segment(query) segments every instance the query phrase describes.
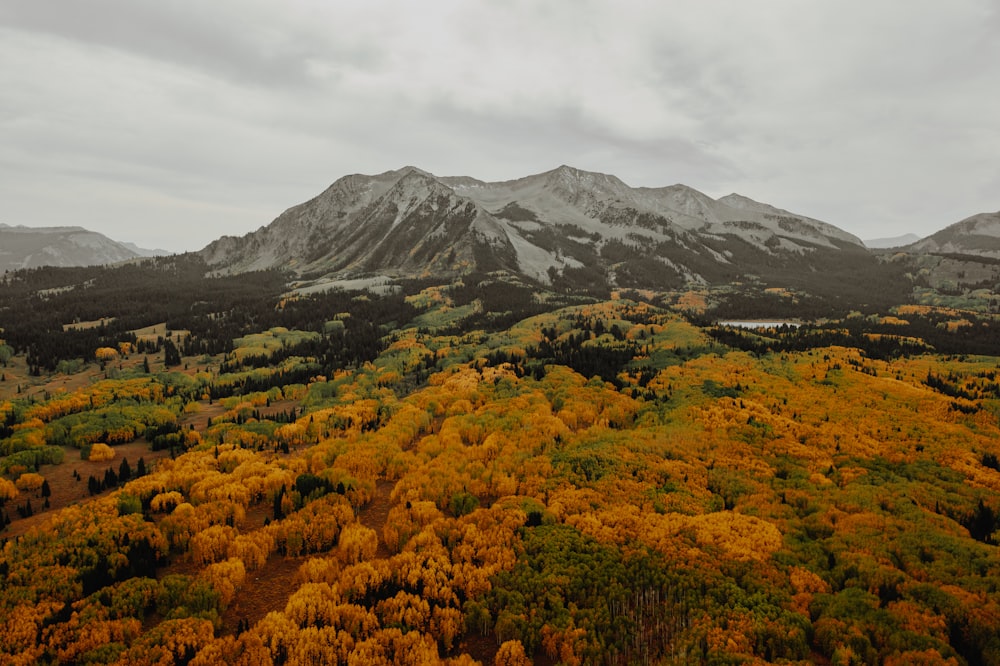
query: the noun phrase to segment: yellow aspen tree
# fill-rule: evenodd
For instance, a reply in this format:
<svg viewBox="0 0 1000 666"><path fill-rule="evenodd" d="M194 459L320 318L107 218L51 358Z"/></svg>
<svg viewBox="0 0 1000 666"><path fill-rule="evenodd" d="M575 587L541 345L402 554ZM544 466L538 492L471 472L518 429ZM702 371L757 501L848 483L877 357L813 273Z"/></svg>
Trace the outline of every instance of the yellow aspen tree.
<svg viewBox="0 0 1000 666"><path fill-rule="evenodd" d="M282 612L271 611L250 630L260 641L270 654L287 653L297 641L301 630L298 624Z"/></svg>
<svg viewBox="0 0 1000 666"><path fill-rule="evenodd" d="M239 558L248 570L253 571L262 567L275 549L275 542L272 534L265 530L255 530L255 531L237 536L230 545L227 552L229 556Z"/></svg>
<svg viewBox="0 0 1000 666"><path fill-rule="evenodd" d="M346 564L353 564L357 562L374 558L378 547L378 536L375 531L359 523L353 523L344 527L340 534L339 545L340 554Z"/></svg>
<svg viewBox="0 0 1000 666"><path fill-rule="evenodd" d="M103 365L104 364L117 360L119 356L118 350L110 347L100 347L95 350L94 356L97 361Z"/></svg>
<svg viewBox="0 0 1000 666"><path fill-rule="evenodd" d="M432 609L429 633L437 638L445 652L450 652L454 644L456 638L464 632L464 616L458 608L451 607L435 606Z"/></svg>
<svg viewBox="0 0 1000 666"><path fill-rule="evenodd" d="M337 664L346 663L355 643L354 637L334 627L327 626L321 627L308 626L300 630L296 644L289 650L287 666L311 666L317 664Z"/></svg>
<svg viewBox="0 0 1000 666"><path fill-rule="evenodd" d="M25 492L36 492L43 486L45 479L42 475L32 472L27 472L21 474L14 483L15 489Z"/></svg>
<svg viewBox="0 0 1000 666"><path fill-rule="evenodd" d="M382 620L383 624L390 626L396 626L401 625L427 632L431 622L431 610L430 605L426 599L404 591L400 591L395 596L379 601L375 610Z"/></svg>
<svg viewBox="0 0 1000 666"><path fill-rule="evenodd" d="M184 496L180 493L176 491L162 492L155 495L150 502L150 509L154 512L170 513L181 504L185 502Z"/></svg>
<svg viewBox="0 0 1000 666"><path fill-rule="evenodd" d="M363 597L371 590L377 588L385 581L390 579L392 575L389 563L385 560L375 560L370 562L366 561L341 569L338 580L340 589L346 599L353 599Z"/></svg>
<svg viewBox="0 0 1000 666"><path fill-rule="evenodd" d="M45 619L59 610L62 604L52 601L47 601L37 604L21 604L9 610L0 611L0 619L3 629L0 633L0 654L7 655L21 654L28 657L41 654L41 647L37 643L37 638ZM20 663L31 664L36 663L33 658Z"/></svg>
<svg viewBox="0 0 1000 666"><path fill-rule="evenodd" d="M7 479L0 477L0 500L10 500L16 498L18 494L18 489L15 484Z"/></svg>
<svg viewBox="0 0 1000 666"><path fill-rule="evenodd" d="M293 593L286 604L284 614L292 621L301 627L320 624L327 626L332 625L334 610L341 600L340 594L336 587L326 583L306 583Z"/></svg>
<svg viewBox="0 0 1000 666"><path fill-rule="evenodd" d="M494 666L530 666L532 662L527 656L523 645L520 640L507 640L501 644L494 658Z"/></svg>
<svg viewBox="0 0 1000 666"><path fill-rule="evenodd" d="M109 461L115 459L115 451L105 443L97 442L92 445L88 460L93 461Z"/></svg>
<svg viewBox="0 0 1000 666"><path fill-rule="evenodd" d="M191 539L190 546L192 558L199 563L209 563L218 562L226 558L231 544L239 534L235 528L224 525L213 525L195 534Z"/></svg>
<svg viewBox="0 0 1000 666"><path fill-rule="evenodd" d="M331 584L338 581L341 569L340 563L337 559L331 558L319 558L314 557L308 559L300 565L295 578L296 582L300 584L309 583L324 583Z"/></svg>
<svg viewBox="0 0 1000 666"><path fill-rule="evenodd" d="M209 566L198 575L208 581L219 595L220 604L224 607L228 607L234 597L245 581L246 575L246 569L242 561L236 558L230 558Z"/></svg>

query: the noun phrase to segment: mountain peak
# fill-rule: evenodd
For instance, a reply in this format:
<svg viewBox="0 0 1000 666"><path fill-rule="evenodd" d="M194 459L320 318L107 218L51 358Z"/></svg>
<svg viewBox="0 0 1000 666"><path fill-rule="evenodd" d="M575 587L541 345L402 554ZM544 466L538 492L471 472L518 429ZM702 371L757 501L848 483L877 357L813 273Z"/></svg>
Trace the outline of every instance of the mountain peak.
<svg viewBox="0 0 1000 666"><path fill-rule="evenodd" d="M731 207L736 208L754 209L764 205L746 196L735 193L731 193L718 199L717 202L722 203Z"/></svg>
<svg viewBox="0 0 1000 666"><path fill-rule="evenodd" d="M374 177L377 178L384 178L388 177L393 178L399 178L414 172L429 177L434 177L433 174L418 167L410 165L406 165L398 169L386 171Z"/></svg>
<svg viewBox="0 0 1000 666"><path fill-rule="evenodd" d="M388 192L401 196L424 198L433 194L452 196L457 196L454 190L440 179L430 173L414 167L406 167L396 172L401 175Z"/></svg>
<svg viewBox="0 0 1000 666"><path fill-rule="evenodd" d="M570 181L592 187L596 187L604 189L611 188L616 189L629 187L617 177L613 175L596 172L587 171L563 164L557 168L540 175L547 176L551 179L556 179L566 183Z"/></svg>
<svg viewBox="0 0 1000 666"><path fill-rule="evenodd" d="M742 270L754 275L777 255L795 255L797 259L819 252L839 252L850 244L863 246L835 227L762 204L740 195L730 195L719 202L693 188L681 184L660 188L632 188L614 175L587 171L564 164L549 171L504 182L486 182L467 177L439 177L411 165L372 176L356 175L339 180L318 197L285 211L273 224L247 236L210 245L202 253L209 264L230 272L278 267L305 274L350 277L375 274L397 276L453 275L473 271L508 271L537 282L553 283L565 275L603 277L608 286L656 286L674 288L693 283L706 284Z"/></svg>

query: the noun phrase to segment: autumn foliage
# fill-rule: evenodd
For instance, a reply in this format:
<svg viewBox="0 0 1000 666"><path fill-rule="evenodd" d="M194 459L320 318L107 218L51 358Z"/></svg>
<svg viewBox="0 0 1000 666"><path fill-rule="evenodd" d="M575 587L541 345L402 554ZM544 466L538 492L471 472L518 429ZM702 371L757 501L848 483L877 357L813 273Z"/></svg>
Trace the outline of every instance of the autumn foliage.
<svg viewBox="0 0 1000 666"><path fill-rule="evenodd" d="M430 326L449 313L430 309L422 325L386 333L384 350L375 360L259 391L250 389L288 345L319 345L322 336L278 329L245 338L225 357L227 386L245 389L216 399L213 374L132 378L9 408L2 445L23 469L0 484L4 509L39 492L50 464L40 459L46 446L87 447L89 465L112 459L118 444L140 436L171 451L146 475L56 512L4 543L0 555L0 658L4 663L233 664L329 664L932 663L1000 663L1000 567L997 557L1000 523L1000 383L997 358L921 354L877 361L856 348L831 346L760 354L727 347L678 315L645 303L614 299L537 315L491 333ZM432 289L412 302L426 308L451 308L444 292ZM688 292L677 301L686 310L703 310L703 296Z"/></svg>

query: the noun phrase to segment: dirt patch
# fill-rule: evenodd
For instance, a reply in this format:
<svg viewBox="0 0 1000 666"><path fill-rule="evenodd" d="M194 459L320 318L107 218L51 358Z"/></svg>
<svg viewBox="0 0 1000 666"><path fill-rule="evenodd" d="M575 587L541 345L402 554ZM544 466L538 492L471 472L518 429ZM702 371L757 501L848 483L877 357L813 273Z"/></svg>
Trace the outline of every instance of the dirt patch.
<svg viewBox="0 0 1000 666"><path fill-rule="evenodd" d="M102 481L108 468L118 474L123 459L127 460L134 475L138 461L142 458L147 470L151 470L156 461L169 455L166 450L152 452L146 439L139 439L127 444L121 444L114 447L116 455L113 460L100 462L81 460L79 450L66 446L64 461L58 465L43 465L39 472L48 481L51 492L48 509L44 509L44 500L40 492L22 493L14 500L7 503L4 509L10 516L12 523L0 533L0 537L19 536L32 527L41 524L54 512L71 505L79 504L110 493L113 489L105 491L96 496L89 495L88 480L91 475ZM29 500L34 514L27 518L20 518L15 509Z"/></svg>
<svg viewBox="0 0 1000 666"><path fill-rule="evenodd" d="M282 416L287 415L290 410L294 409L297 415L301 400L280 400L271 402L269 406L258 409L262 419L274 419L275 416Z"/></svg>
<svg viewBox="0 0 1000 666"><path fill-rule="evenodd" d="M493 664L497 652L499 648L496 641L495 637L491 635L483 636L478 633L466 633L458 645L456 652L460 654L464 653L469 655L474 659L484 664Z"/></svg>
<svg viewBox="0 0 1000 666"><path fill-rule="evenodd" d="M375 559L385 559L392 556L383 539L383 529L386 523L391 504L390 495L396 483L389 481L379 481L376 486L374 498L358 513L358 519L361 524L375 531L378 536L379 544Z"/></svg>
<svg viewBox="0 0 1000 666"><path fill-rule="evenodd" d="M291 558L273 554L260 569L248 573L245 581L222 616L223 626L223 633L235 634L241 620L246 620L251 627L272 611L280 611L284 609L293 591L297 589L295 579L299 568L307 558Z"/></svg>
<svg viewBox="0 0 1000 666"><path fill-rule="evenodd" d="M203 433L208 429L208 420L216 418L224 413L226 409L221 402L214 402L210 403L206 400L195 403L197 408L182 415L178 422L182 430L190 429L193 425L195 431Z"/></svg>

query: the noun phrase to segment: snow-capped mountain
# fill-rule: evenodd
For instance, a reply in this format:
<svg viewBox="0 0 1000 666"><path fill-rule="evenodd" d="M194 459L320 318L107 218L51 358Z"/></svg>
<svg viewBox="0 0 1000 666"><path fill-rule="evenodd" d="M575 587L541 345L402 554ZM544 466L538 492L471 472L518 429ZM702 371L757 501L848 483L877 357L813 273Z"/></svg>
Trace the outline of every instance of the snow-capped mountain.
<svg viewBox="0 0 1000 666"><path fill-rule="evenodd" d="M551 171L505 182L485 182L467 177L438 177L412 166L372 176L352 175L339 179L316 198L287 210L269 225L241 238L222 237L199 253L218 272L237 272L269 268L288 268L301 275L420 277L503 270L543 283L594 281L613 286L662 286L727 281L772 266L796 265L796 270L817 271L821 263L868 253L859 239L831 225L734 194L716 200L685 185L656 188L632 188L614 176L562 166Z"/></svg>

